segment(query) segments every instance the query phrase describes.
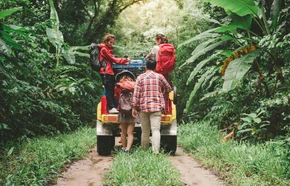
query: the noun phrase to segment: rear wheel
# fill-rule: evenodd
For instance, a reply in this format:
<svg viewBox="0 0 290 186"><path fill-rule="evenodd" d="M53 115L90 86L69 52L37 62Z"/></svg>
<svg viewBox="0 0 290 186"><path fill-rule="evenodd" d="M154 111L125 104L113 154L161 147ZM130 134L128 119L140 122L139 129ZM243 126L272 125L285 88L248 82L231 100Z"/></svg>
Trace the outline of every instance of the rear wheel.
<svg viewBox="0 0 290 186"><path fill-rule="evenodd" d="M165 153L169 153L170 155L174 155L176 151L177 147L177 136L161 136L161 148L165 150L164 151Z"/></svg>
<svg viewBox="0 0 290 186"><path fill-rule="evenodd" d="M134 135L134 138L136 138L136 140L134 140L133 144L137 146L140 146L141 144L141 129L140 131L136 131Z"/></svg>
<svg viewBox="0 0 290 186"><path fill-rule="evenodd" d="M97 151L99 155L103 156L107 156L111 154L111 151L115 144L115 141L114 136L97 136Z"/></svg>

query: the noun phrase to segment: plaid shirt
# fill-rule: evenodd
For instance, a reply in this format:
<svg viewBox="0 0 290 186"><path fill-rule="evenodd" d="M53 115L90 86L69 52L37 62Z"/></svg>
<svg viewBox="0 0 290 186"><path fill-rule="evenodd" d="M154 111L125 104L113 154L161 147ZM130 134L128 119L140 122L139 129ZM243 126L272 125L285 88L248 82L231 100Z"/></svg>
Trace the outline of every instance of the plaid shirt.
<svg viewBox="0 0 290 186"><path fill-rule="evenodd" d="M152 112L163 111L161 110L165 108L165 103L163 94L168 93L169 93L171 88L169 84L164 77L164 76L151 70L147 70L146 72L137 77L133 96L132 101L132 106L137 108L144 112Z"/></svg>

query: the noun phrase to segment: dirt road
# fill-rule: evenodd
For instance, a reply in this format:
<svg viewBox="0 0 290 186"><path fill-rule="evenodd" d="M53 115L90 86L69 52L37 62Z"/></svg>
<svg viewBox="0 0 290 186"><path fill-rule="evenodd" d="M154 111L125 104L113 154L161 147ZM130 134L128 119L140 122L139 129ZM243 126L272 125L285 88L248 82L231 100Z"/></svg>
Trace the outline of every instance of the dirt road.
<svg viewBox="0 0 290 186"><path fill-rule="evenodd" d="M72 164L62 175L55 186L102 186L102 176L104 172L108 169L114 159L110 156L106 157L98 155L95 148L89 152L87 159L80 160ZM202 166L193 159L179 147L178 148L175 156L168 156L173 166L179 170L182 176L181 179L185 186L223 186L222 182L214 174L208 170L203 169Z"/></svg>

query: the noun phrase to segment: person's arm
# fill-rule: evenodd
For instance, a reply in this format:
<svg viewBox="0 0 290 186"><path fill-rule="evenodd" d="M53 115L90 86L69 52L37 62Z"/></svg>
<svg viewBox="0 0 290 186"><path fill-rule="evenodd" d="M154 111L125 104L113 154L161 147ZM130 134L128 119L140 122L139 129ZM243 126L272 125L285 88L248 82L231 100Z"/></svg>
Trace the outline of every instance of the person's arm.
<svg viewBox="0 0 290 186"><path fill-rule="evenodd" d="M146 57L147 58L151 58L152 54L153 55L151 51Z"/></svg>
<svg viewBox="0 0 290 186"><path fill-rule="evenodd" d="M136 111L138 109L140 105L139 105L140 103L140 99L139 101L140 97L140 89L141 87L139 86L139 82L138 78L137 78L134 90L131 104L133 108L135 108Z"/></svg>
<svg viewBox="0 0 290 186"><path fill-rule="evenodd" d="M139 117L138 116L138 112L136 108L134 106L132 109L132 116L135 118Z"/></svg>
<svg viewBox="0 0 290 186"><path fill-rule="evenodd" d="M114 57L112 53L108 49L104 47L105 48L102 48L100 52L102 57L106 60L108 60L115 63L121 64L125 64L131 60L128 58L118 58ZM101 60L103 60L102 58Z"/></svg>
<svg viewBox="0 0 290 186"><path fill-rule="evenodd" d="M147 58L152 58L150 57L154 56L156 60L158 54L159 46L158 47L157 45L153 47L151 51L146 57Z"/></svg>

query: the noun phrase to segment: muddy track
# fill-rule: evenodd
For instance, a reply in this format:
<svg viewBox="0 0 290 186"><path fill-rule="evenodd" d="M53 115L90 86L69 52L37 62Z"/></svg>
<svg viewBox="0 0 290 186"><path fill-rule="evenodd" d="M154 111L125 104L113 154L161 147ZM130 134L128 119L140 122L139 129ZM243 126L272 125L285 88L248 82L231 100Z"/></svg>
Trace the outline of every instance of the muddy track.
<svg viewBox="0 0 290 186"><path fill-rule="evenodd" d="M80 160L75 162L66 169L59 178L55 186L102 186L102 175L106 172L114 159L110 156L99 156L95 148L91 149L86 159ZM178 147L175 156L168 156L173 165L176 169L180 171L181 175L181 180L185 186L222 186L222 183L214 173L208 170L205 170L202 166L186 153L181 149L183 148ZM118 142L118 139L115 140Z"/></svg>

